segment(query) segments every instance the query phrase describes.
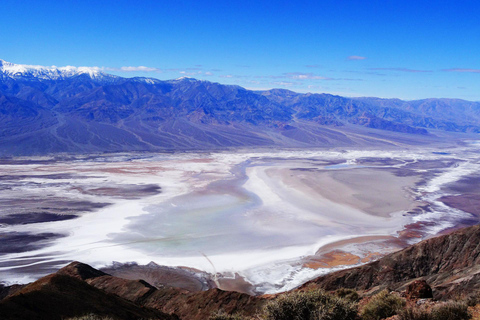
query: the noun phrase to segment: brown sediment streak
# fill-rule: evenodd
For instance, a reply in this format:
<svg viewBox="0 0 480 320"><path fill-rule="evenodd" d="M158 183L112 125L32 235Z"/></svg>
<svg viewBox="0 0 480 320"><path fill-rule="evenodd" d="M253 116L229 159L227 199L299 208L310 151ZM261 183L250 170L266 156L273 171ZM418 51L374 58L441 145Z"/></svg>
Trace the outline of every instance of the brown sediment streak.
<svg viewBox="0 0 480 320"><path fill-rule="evenodd" d="M316 255L320 255L345 246L351 244L357 244L366 243L374 241L382 241L386 242L388 240L392 240L396 238L392 236L387 236L381 235L379 236L365 236L352 238L339 241L333 242L324 246L323 246L317 250Z"/></svg>
<svg viewBox="0 0 480 320"><path fill-rule="evenodd" d="M326 253L319 257L309 262L304 263L303 266L309 268L313 269L326 268L333 268L339 266L349 265L353 265L357 264L361 261L360 257L351 253L339 250L336 250Z"/></svg>
<svg viewBox="0 0 480 320"><path fill-rule="evenodd" d="M343 266L355 265L361 263L365 263L381 257L386 253L384 251L391 251L387 248L392 247L392 243L398 239L392 236L363 236L339 241L328 244L318 249L315 255L307 257L304 260L303 266L311 269L328 268L333 268ZM352 245L359 247L359 248L368 244L374 244L376 248L382 249L383 252L369 251L359 251L355 253L348 251L348 245L351 249Z"/></svg>

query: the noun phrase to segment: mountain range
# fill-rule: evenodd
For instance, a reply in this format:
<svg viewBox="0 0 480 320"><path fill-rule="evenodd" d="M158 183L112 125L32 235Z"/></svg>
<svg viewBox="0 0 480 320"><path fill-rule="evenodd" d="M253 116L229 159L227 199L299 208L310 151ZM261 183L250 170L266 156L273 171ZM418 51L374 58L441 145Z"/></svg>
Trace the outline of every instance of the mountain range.
<svg viewBox="0 0 480 320"><path fill-rule="evenodd" d="M233 147L316 147L413 144L439 141L438 132L480 133L480 103L453 99L430 99L410 101L374 98L349 98L327 94L304 94L282 89L255 91L232 85L227 85L189 78L164 81L144 77L125 78L104 73L99 68L77 67L46 67L15 64L0 60L0 156L41 154L65 152L78 153L128 151L160 151L221 149Z"/></svg>

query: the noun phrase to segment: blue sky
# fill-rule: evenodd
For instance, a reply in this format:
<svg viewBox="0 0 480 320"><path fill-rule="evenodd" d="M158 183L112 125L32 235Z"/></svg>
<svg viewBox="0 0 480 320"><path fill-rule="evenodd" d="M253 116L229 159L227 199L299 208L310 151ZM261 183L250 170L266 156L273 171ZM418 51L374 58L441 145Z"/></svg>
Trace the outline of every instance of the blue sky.
<svg viewBox="0 0 480 320"><path fill-rule="evenodd" d="M415 99L432 97L457 98L480 101L480 1L412 1L408 0L316 1L193 1L187 0L149 1L97 0L43 1L1 0L0 5L0 59L19 64L102 67L107 72L127 77L140 76L169 79L185 76L255 89L284 88L300 92L323 92L348 96L374 96L390 98Z"/></svg>

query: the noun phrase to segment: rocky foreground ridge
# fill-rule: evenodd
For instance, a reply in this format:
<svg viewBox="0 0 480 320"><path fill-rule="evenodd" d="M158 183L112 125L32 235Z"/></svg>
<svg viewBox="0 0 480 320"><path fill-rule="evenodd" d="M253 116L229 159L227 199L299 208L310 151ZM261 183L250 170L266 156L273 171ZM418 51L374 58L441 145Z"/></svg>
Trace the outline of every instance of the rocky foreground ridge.
<svg viewBox="0 0 480 320"><path fill-rule="evenodd" d="M193 292L183 289L168 287L156 288L142 280L128 280L112 276L79 262L74 262L55 273L24 286L0 287L0 319L61 319L93 313L118 319L208 319L211 314L218 311L223 311L230 314L237 313L252 315L258 312L266 302L277 298L283 294L272 296L251 296L246 294L215 289ZM434 299L443 300L480 293L480 226L473 226L453 232L449 234L426 240L373 262L359 267L335 272L308 282L296 290L323 289L329 291L341 288L352 288L365 295L372 294L386 288L400 292L404 291L408 285L417 280L424 280L432 287Z"/></svg>

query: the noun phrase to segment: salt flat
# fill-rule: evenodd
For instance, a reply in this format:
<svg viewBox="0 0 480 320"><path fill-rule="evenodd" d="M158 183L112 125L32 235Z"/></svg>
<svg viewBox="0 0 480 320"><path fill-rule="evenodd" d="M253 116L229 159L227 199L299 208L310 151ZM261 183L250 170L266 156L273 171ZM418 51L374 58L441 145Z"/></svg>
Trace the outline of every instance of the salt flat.
<svg viewBox="0 0 480 320"><path fill-rule="evenodd" d="M99 267L109 266L113 262L146 264L152 261L159 265L189 267L211 273L218 286L256 293L271 293L290 289L311 278L338 268L363 263L394 250L474 219L472 214L445 205L439 199L452 193L452 185L467 175L480 174L480 165L476 156L478 146L471 144L438 154L434 149L362 150L249 150L209 153L91 155L65 158L23 158L3 161L0 171L0 236L4 240L0 250L0 281L9 283L30 281L59 268L69 261L78 260ZM10 247L13 242L23 244Z"/></svg>

